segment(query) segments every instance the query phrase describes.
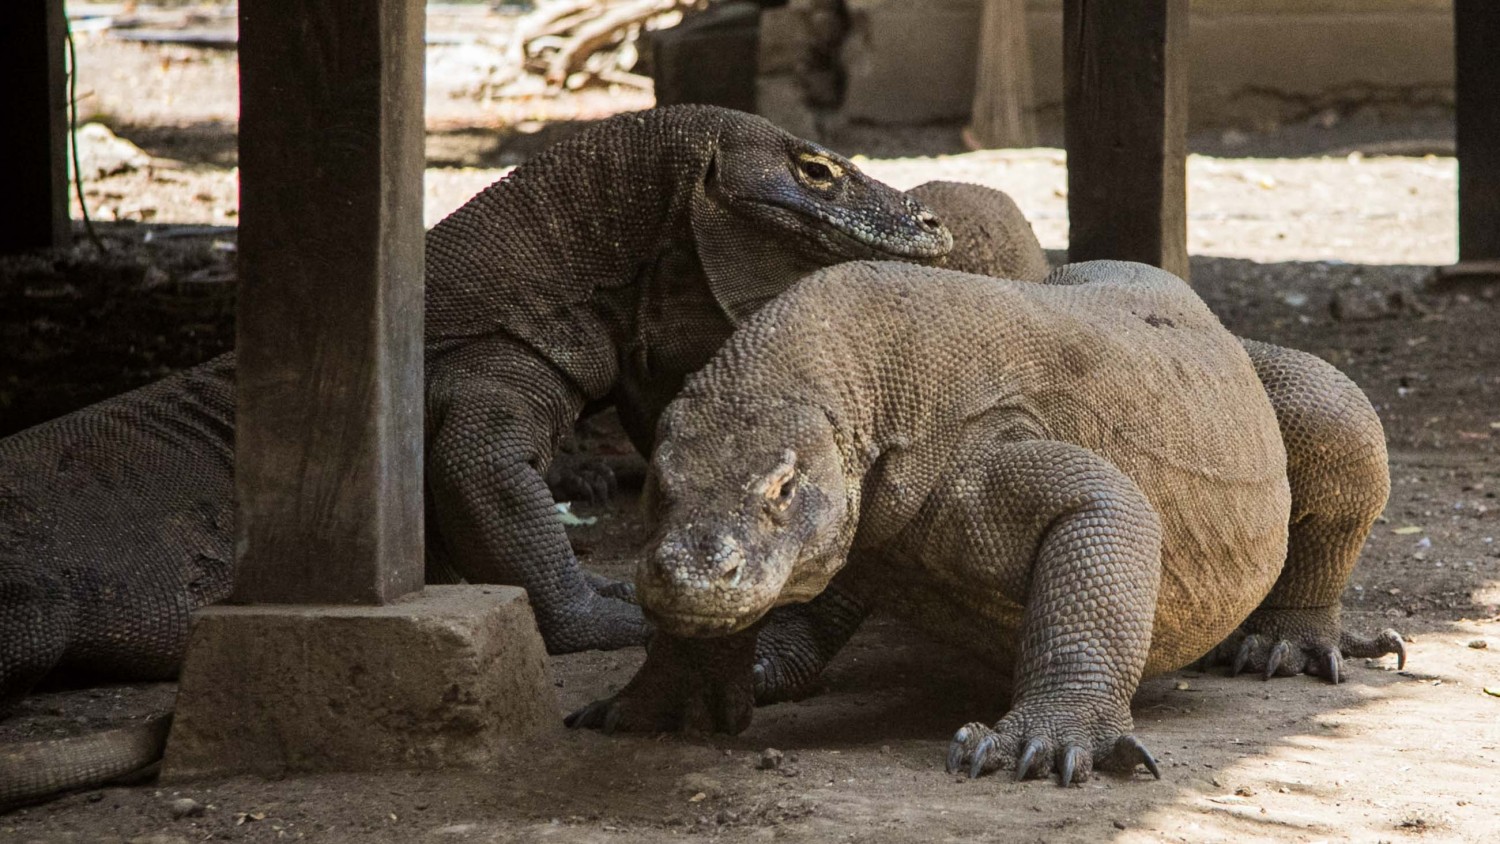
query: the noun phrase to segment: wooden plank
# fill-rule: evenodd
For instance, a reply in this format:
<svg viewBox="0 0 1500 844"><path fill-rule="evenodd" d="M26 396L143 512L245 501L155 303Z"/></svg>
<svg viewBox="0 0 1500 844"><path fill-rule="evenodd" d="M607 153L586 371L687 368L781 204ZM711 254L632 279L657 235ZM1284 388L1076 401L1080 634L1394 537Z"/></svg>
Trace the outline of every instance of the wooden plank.
<svg viewBox="0 0 1500 844"><path fill-rule="evenodd" d="M382 603L422 586L422 370L423 0L259 0L239 4L241 76L237 471L237 575L233 601L279 603Z"/></svg>
<svg viewBox="0 0 1500 844"><path fill-rule="evenodd" d="M1459 261L1464 262L1500 259L1500 62L1496 59L1500 44L1500 4L1492 0L1454 0L1456 77L1456 141L1458 161L1459 231Z"/></svg>
<svg viewBox="0 0 1500 844"><path fill-rule="evenodd" d="M981 15L978 67L973 111L970 124L965 133L966 144L972 148L1020 148L1036 146L1037 138L1034 110L1034 94L1025 0L986 0Z"/></svg>
<svg viewBox="0 0 1500 844"><path fill-rule="evenodd" d="M1065 133L1067 150L1070 229L1069 260L1115 259L1145 262L1187 278L1185 161L1188 57L1187 52L1188 0L1142 0L1129 4L1102 0L1064 0Z"/></svg>
<svg viewBox="0 0 1500 844"><path fill-rule="evenodd" d="M6 56L6 78L0 90L0 156L6 170L5 188L0 191L0 253L9 254L33 249L67 245L70 233L67 155L67 92L65 66L65 21L63 0L14 0L6 6L0 26L0 55Z"/></svg>

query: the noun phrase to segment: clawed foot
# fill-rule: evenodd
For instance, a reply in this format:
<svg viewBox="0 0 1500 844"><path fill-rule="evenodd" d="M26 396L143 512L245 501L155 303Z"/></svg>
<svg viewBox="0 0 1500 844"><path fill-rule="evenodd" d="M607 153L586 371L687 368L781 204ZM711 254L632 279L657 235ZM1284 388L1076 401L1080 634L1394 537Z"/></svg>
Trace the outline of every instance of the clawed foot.
<svg viewBox="0 0 1500 844"><path fill-rule="evenodd" d="M634 582L616 580L591 572L585 571L585 577L590 587L600 596L617 599L633 604L638 604Z"/></svg>
<svg viewBox="0 0 1500 844"><path fill-rule="evenodd" d="M1325 610L1257 610L1241 628L1194 664L1203 672L1215 665L1228 665L1230 677L1250 670L1267 679L1304 673L1325 678L1338 685L1345 674L1343 663L1344 657L1376 657L1396 653L1399 668L1404 668L1406 654L1401 635L1396 630L1386 629L1372 639L1339 630L1338 612Z"/></svg>
<svg viewBox="0 0 1500 844"><path fill-rule="evenodd" d="M1157 780L1161 778L1159 767L1153 756L1136 737L1111 724L1121 718L1087 718L1053 705L1029 713L1024 705L1011 710L993 729L976 722L968 724L958 730L950 745L946 765L948 773L966 773L971 779L998 770L1011 769L1017 782L1030 777L1049 778L1056 773L1062 786L1088 781L1094 769L1129 772L1143 764ZM1128 715L1123 718L1124 726L1128 727Z"/></svg>
<svg viewBox="0 0 1500 844"><path fill-rule="evenodd" d="M581 501L593 504L606 504L618 489L618 480L607 462L595 456L573 452L558 452L547 469L546 481L555 501Z"/></svg>
<svg viewBox="0 0 1500 844"><path fill-rule="evenodd" d="M717 639L699 640L682 639L657 633L648 645L646 662L627 686L613 697L593 702L565 717L566 727L634 732L681 732L693 734L725 733L738 734L749 725L753 712L754 696L749 665L754 653L754 636L743 633Z"/></svg>

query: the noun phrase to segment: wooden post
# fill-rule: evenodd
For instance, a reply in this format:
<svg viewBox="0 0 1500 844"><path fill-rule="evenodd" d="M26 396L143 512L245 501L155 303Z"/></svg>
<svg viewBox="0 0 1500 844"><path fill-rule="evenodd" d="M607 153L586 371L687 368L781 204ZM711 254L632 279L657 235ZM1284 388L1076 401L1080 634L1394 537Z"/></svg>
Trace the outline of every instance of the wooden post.
<svg viewBox="0 0 1500 844"><path fill-rule="evenodd" d="M1069 260L1118 259L1150 263L1187 278L1185 157L1188 0L1140 0L1131 4L1101 0L1064 0L1065 131L1067 152L1070 228Z"/></svg>
<svg viewBox="0 0 1500 844"><path fill-rule="evenodd" d="M67 244L70 236L67 159L67 93L65 63L65 21L63 0L13 0L0 15L0 54L6 57L7 76L0 88L0 160L5 168L4 189L0 191L0 255Z"/></svg>
<svg viewBox="0 0 1500 844"><path fill-rule="evenodd" d="M1036 146L1037 138L1034 110L1034 92L1026 13L1026 0L985 0L981 17L978 67L971 123L965 132L965 141L970 148L1018 148Z"/></svg>
<svg viewBox="0 0 1500 844"><path fill-rule="evenodd" d="M241 78L238 372L236 487L238 500L236 602L369 604L386 602L423 586L422 466L423 86L425 8L423 0L242 0L238 11Z"/></svg>
<svg viewBox="0 0 1500 844"><path fill-rule="evenodd" d="M1493 0L1454 0L1456 62L1456 139L1458 164L1459 228L1459 263L1500 260L1500 60L1500 4Z"/></svg>

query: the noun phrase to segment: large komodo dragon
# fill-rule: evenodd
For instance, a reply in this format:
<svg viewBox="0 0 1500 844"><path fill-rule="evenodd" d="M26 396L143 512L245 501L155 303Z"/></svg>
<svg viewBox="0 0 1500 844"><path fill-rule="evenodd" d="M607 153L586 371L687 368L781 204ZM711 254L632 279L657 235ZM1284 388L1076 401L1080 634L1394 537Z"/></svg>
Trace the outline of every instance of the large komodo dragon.
<svg viewBox="0 0 1500 844"><path fill-rule="evenodd" d="M648 454L657 417L686 375L703 365L737 323L809 271L842 260L878 257L931 261L952 244L946 229L914 200L861 174L849 161L748 114L689 105L614 117L561 142L479 194L427 233L426 384L430 570L446 570L473 581L526 586L548 649L554 653L638 643L646 634L638 608L592 587L573 556L543 477L558 442L585 408L614 403L635 444ZM131 679L171 677L181 662L191 609L225 598L231 585L233 359L225 355L195 369L0 441L0 714L57 666ZM160 739L123 733L77 753L36 746L0 761L0 805L121 772L147 761Z"/></svg>
<svg viewBox="0 0 1500 844"><path fill-rule="evenodd" d="M1340 682L1342 656L1372 656L1395 652L1404 667L1405 647L1396 631L1384 630L1372 641L1341 629L1340 597L1374 521L1385 505L1390 485L1383 429L1369 401L1356 384L1331 365L1312 354L1251 340L1241 339L1278 419L1287 454L1287 470L1292 497L1287 560L1278 584L1245 623L1204 658L1203 665L1228 663L1234 675L1249 667L1267 678L1305 671ZM953 235L954 247L937 263L945 268L1006 279L1043 282L1050 272L1046 256L1023 213L1005 192L976 184L934 181L908 191L942 219ZM860 625L867 608L834 587L808 603L781 607L758 638L755 683L757 703L800 698L815 690L818 673Z"/></svg>
<svg viewBox="0 0 1500 844"><path fill-rule="evenodd" d="M1041 285L884 262L857 262L814 273L741 327L707 367L691 379L663 417L647 491L658 526L636 575L637 596L660 631L639 674L618 694L569 716L571 726L742 731L752 714L757 630L771 608L838 592L855 605L893 610L938 636L972 648L1014 676L1012 707L993 728L972 722L956 732L947 767L975 776L1004 767L1020 777L1059 774L1063 784L1086 779L1094 767L1158 767L1132 731L1129 702L1142 676L1179 668L1198 659L1235 630L1286 578L1320 580L1324 572L1289 572L1285 563L1291 496L1276 415L1244 349L1181 280L1146 265L1099 261L1060 268Z"/></svg>
<svg viewBox="0 0 1500 844"><path fill-rule="evenodd" d="M1372 526L1386 504L1390 483L1383 427L1371 403L1358 385L1329 363L1312 354L1267 343L1240 338L1277 416L1288 458L1287 471L1292 497L1287 562L1277 586L1238 631L1204 658L1206 663L1229 663L1232 675L1250 667L1267 678L1305 671L1339 683L1342 675L1341 656L1396 655L1402 668L1406 653L1399 633L1385 629L1372 641L1342 630L1340 598ZM1034 232L1017 205L1003 191L968 183L931 181L908 192L944 219L954 238L954 248L940 260L940 266L971 273L1025 281L1045 281L1050 268ZM851 615L837 615L847 630Z"/></svg>

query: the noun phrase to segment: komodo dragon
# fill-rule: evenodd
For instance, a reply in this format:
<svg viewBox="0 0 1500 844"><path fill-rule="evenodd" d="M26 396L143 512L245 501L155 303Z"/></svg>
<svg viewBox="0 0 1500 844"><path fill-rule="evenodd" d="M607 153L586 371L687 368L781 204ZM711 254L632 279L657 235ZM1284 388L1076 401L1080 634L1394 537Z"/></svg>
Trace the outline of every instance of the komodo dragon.
<svg viewBox="0 0 1500 844"><path fill-rule="evenodd" d="M1243 347L1179 278L1139 263L1094 262L1062 267L1040 285L886 262L856 262L818 271L745 323L670 406L662 420L646 492L658 526L636 573L637 595L658 632L640 672L619 694L570 715L574 727L742 730L751 719L757 634L772 607L812 600L833 588L861 606L887 609L1014 672L1012 707L993 728L972 722L955 733L947 768L974 776L1006 767L1020 778L1058 773L1063 784L1086 779L1094 767L1158 767L1132 731L1129 703L1141 677L1187 666L1233 632L1281 584L1292 499L1276 415Z"/></svg>
<svg viewBox="0 0 1500 844"><path fill-rule="evenodd" d="M1384 509L1391 486L1383 426L1367 397L1357 385L1334 366L1312 354L1267 343L1240 338L1276 414L1287 453L1292 509L1286 567L1275 589L1237 632L1204 658L1206 664L1229 663L1231 675L1250 668L1267 678L1305 672L1341 682L1341 656L1371 657L1394 653L1403 668L1406 654L1400 633L1387 629L1370 640L1342 630L1340 598L1376 518ZM908 191L942 218L954 236L954 248L937 263L951 269L1009 279L1043 281L1050 268L1032 228L1014 201L1002 191L969 183L935 181Z"/></svg>
<svg viewBox="0 0 1500 844"><path fill-rule="evenodd" d="M1312 354L1241 338L1277 416L1287 453L1292 505L1287 563L1277 586L1245 624L1204 658L1203 665L1228 664L1233 675L1250 668L1267 678L1305 672L1340 682L1343 656L1397 655L1398 667L1404 667L1405 650L1399 633L1385 629L1373 641L1342 630L1339 599L1375 519L1385 506L1390 484L1383 429L1374 409L1360 388L1333 366ZM1045 254L1021 211L1005 192L978 185L958 182L929 182L908 191L942 218L954 236L954 248L937 263L950 269L1015 280L1043 281L1049 271ZM806 696L818 672L856 629L864 615L861 606L834 590L828 590L812 603L780 609L758 640L757 700L769 702Z"/></svg>
<svg viewBox="0 0 1500 844"><path fill-rule="evenodd" d="M637 644L646 632L637 607L593 588L574 558L542 478L556 445L584 408L615 404L633 441L648 454L657 416L688 373L702 366L738 322L813 268L855 258L936 259L952 245L948 232L919 203L859 172L849 161L753 116L712 107L679 106L614 117L550 148L470 200L427 234L426 356L429 567L477 581L526 586L547 648L554 653ZM191 610L227 597L232 577L233 357L229 356L0 441L0 714L58 665L129 680L172 677L180 665ZM86 758L48 750L0 768L0 804L33 797L36 789L74 787L145 763L138 753L100 768ZM120 746L148 745L127 734Z"/></svg>

